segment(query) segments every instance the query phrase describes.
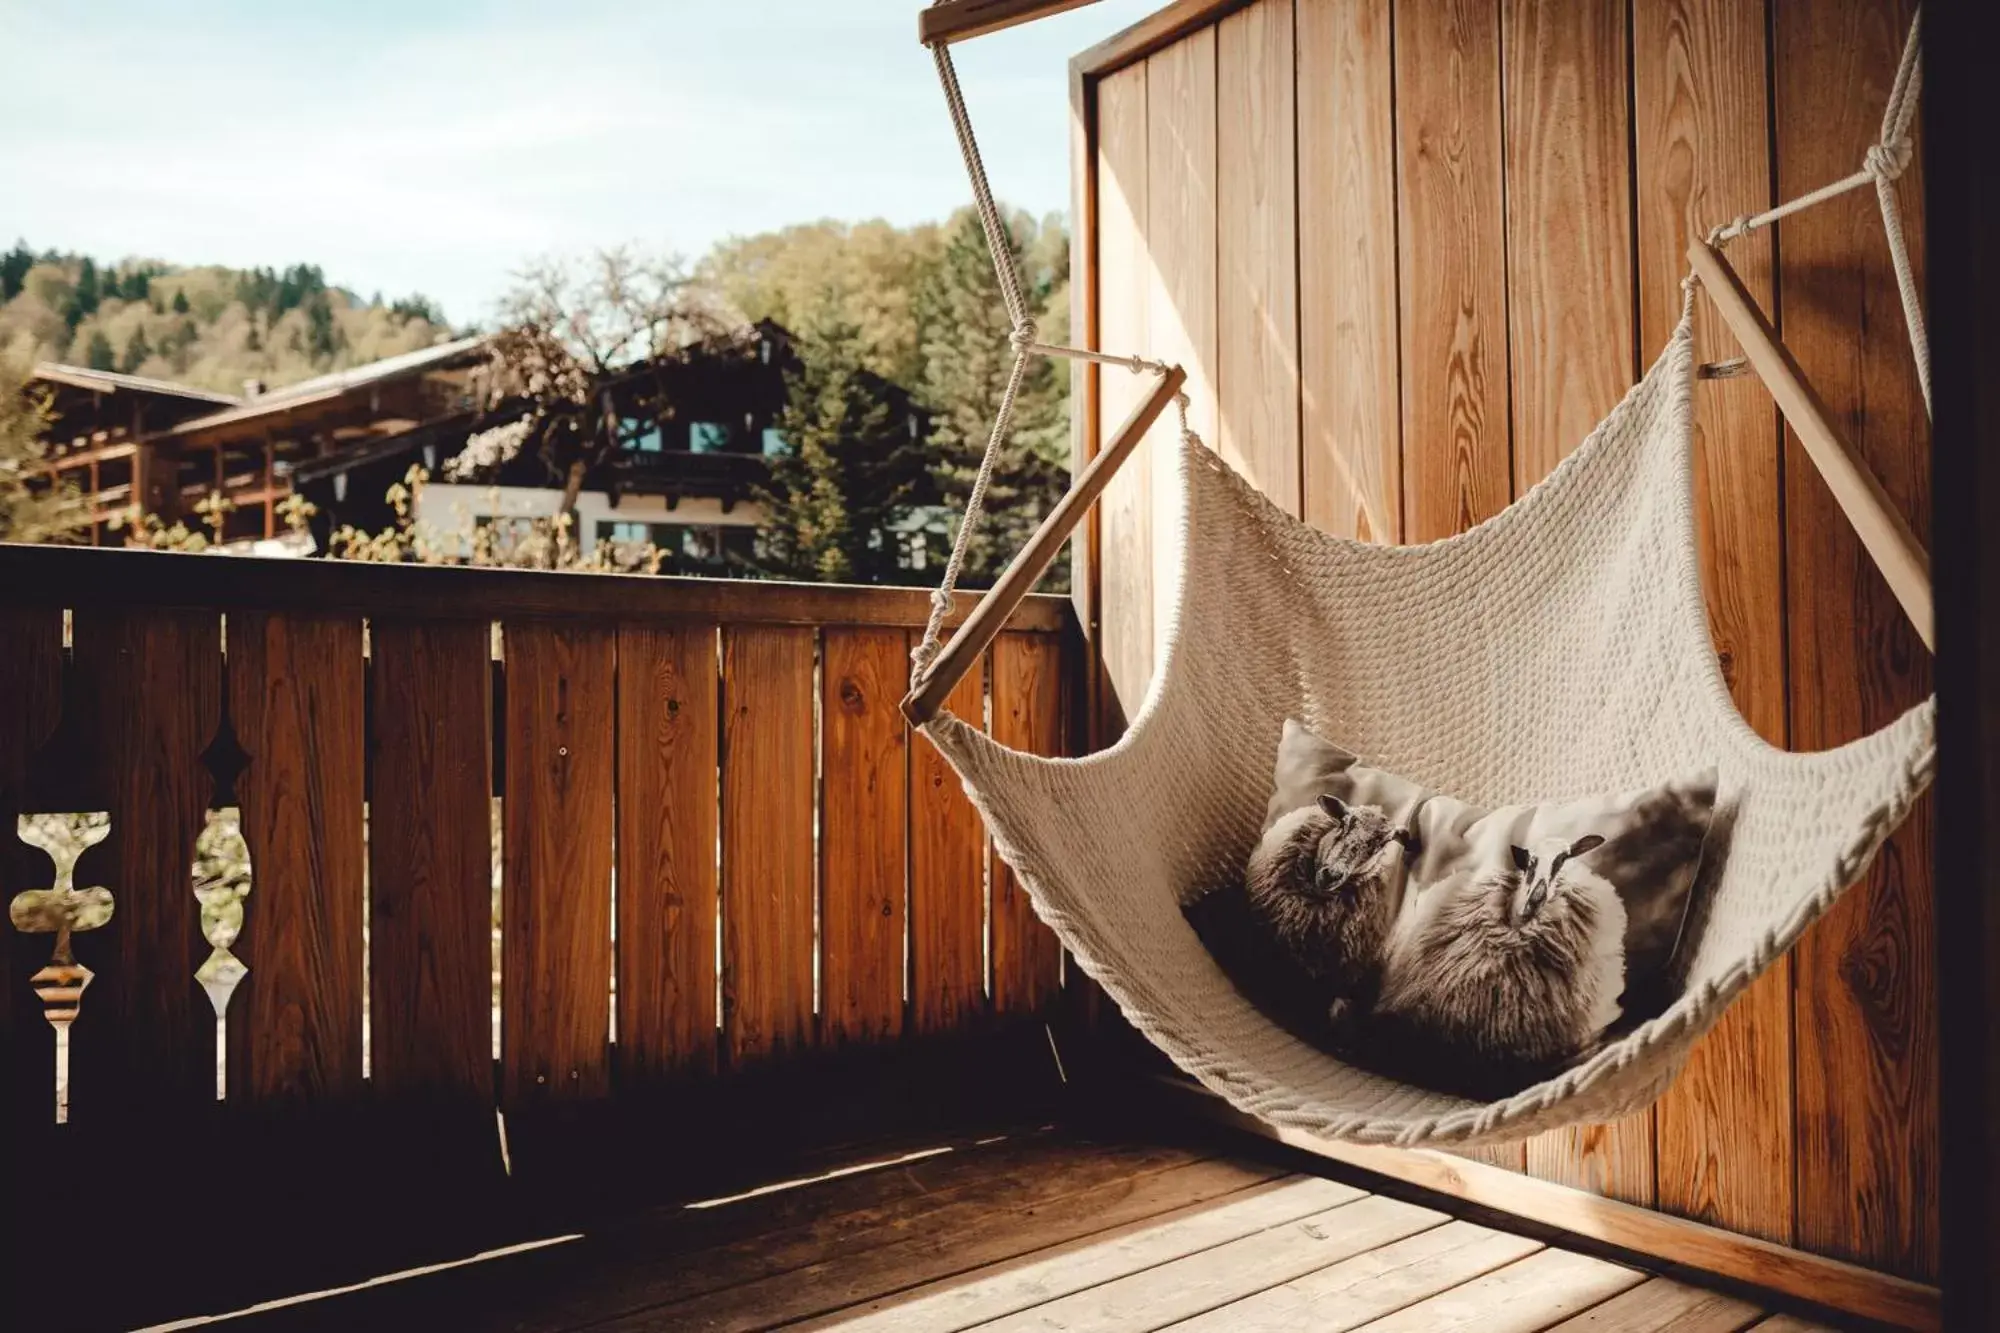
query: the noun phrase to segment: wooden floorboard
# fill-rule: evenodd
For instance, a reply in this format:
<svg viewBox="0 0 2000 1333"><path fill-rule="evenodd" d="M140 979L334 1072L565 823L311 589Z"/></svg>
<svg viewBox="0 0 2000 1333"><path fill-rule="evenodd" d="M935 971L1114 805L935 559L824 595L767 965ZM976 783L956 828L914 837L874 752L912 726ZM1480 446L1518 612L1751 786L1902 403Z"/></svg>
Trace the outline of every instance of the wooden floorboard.
<svg viewBox="0 0 2000 1333"><path fill-rule="evenodd" d="M1760 1319L1762 1312L1756 1305L1719 1293L1663 1278L1653 1278L1551 1329L1548 1333L1739 1333Z"/></svg>
<svg viewBox="0 0 2000 1333"><path fill-rule="evenodd" d="M781 1181L722 1200L674 1204L576 1227L580 1234L559 1244L252 1314L230 1327L289 1331L421 1327L481 1333L636 1333L653 1330L845 1329L855 1333L1015 1333L1070 1330L1080 1333L1452 1333L1624 1333L1794 1333L1819 1327L1747 1302L1311 1175L1264 1156L1227 1157L1173 1142L1105 1142L1054 1130L936 1145L876 1145L817 1179Z"/></svg>
<svg viewBox="0 0 2000 1333"><path fill-rule="evenodd" d="M1339 1333L1406 1308L1542 1250L1539 1242L1455 1220L1262 1292L1175 1327L1177 1333Z"/></svg>
<svg viewBox="0 0 2000 1333"><path fill-rule="evenodd" d="M1441 1223L1444 1215L1394 1200L1371 1196L1285 1225L980 1326L982 1333L1025 1333L1029 1330L1090 1330L1094 1333L1133 1333L1161 1328Z"/></svg>
<svg viewBox="0 0 2000 1333"><path fill-rule="evenodd" d="M1645 1274L1571 1251L1547 1249L1362 1326L1366 1333L1454 1333L1458 1330L1480 1333L1540 1333L1570 1315L1596 1305L1645 1280Z"/></svg>
<svg viewBox="0 0 2000 1333"><path fill-rule="evenodd" d="M1361 1197L1359 1190L1311 1177L1292 1177L1243 1191L1221 1203L1202 1202L1175 1212L1004 1261L974 1273L821 1318L804 1328L838 1327L856 1333L914 1333L925 1330L958 1330L1023 1310L1250 1235Z"/></svg>

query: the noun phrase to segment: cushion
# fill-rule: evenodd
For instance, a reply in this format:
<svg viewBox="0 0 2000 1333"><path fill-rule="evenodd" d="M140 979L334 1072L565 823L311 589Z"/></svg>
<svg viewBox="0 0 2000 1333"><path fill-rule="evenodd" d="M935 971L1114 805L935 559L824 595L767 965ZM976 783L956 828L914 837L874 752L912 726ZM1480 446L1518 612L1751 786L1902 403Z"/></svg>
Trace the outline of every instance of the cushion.
<svg viewBox="0 0 2000 1333"><path fill-rule="evenodd" d="M1301 1036L1373 1064L1422 1044L1427 1024L1459 1022L1485 1045L1521 1047L1479 1071L1454 1056L1426 1082L1501 1096L1589 1052L1610 1028L1626 1028L1662 1011L1673 998L1674 963L1715 818L1717 778L1712 768L1641 790L1484 810L1374 766L1295 721L1285 722L1264 826L1267 846L1298 833L1311 806L1334 812L1312 828L1386 819L1406 846L1404 880L1385 952L1406 959L1427 947L1425 986L1437 978L1463 978L1448 1001L1402 1004L1394 970L1379 1006L1383 1026L1395 1029L1394 1051L1366 1038L1376 993L1330 994L1326 969L1304 966L1239 888L1209 894L1189 907L1189 917L1218 961L1247 997ZM1599 970L1588 1015L1578 1014L1577 1041L1537 1042L1532 1021L1510 1030L1504 1020L1520 1016L1476 1012L1473 995L1490 1011L1496 994L1514 994L1483 972L1482 942L1451 915L1483 891L1518 906L1539 872L1543 881L1569 863L1570 883L1587 883L1607 899L1589 959L1578 953L1559 966ZM1408 1067L1385 1071L1412 1078ZM1444 932L1458 932L1446 950Z"/></svg>

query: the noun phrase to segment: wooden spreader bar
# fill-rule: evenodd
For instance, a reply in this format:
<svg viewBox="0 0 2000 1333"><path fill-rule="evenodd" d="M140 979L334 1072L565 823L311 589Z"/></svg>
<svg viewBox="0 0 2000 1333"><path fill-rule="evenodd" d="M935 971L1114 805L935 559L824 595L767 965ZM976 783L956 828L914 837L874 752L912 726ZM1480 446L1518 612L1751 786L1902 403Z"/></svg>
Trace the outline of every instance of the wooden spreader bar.
<svg viewBox="0 0 2000 1333"><path fill-rule="evenodd" d="M1926 646L1934 650L1933 606L1928 554L1863 457L1836 429L1830 413L1726 259L1715 247L1697 238L1687 250L1693 270L1781 410Z"/></svg>
<svg viewBox="0 0 2000 1333"><path fill-rule="evenodd" d="M1095 3L1095 0L948 0L920 9L919 40L926 46L960 41Z"/></svg>
<svg viewBox="0 0 2000 1333"><path fill-rule="evenodd" d="M943 648L930 670L901 702L901 712L918 728L932 720L958 681L979 662L984 651L1006 623L1014 608L1028 595L1118 470L1185 385L1185 371L1174 365L1161 375L1151 393L1127 417L1106 447L1099 452Z"/></svg>

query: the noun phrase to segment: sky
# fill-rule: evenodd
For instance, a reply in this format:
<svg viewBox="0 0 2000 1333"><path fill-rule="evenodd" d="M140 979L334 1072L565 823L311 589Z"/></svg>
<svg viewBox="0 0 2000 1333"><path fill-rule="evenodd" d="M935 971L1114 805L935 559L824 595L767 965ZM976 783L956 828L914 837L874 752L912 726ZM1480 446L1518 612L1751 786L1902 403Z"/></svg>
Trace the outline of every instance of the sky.
<svg viewBox="0 0 2000 1333"><path fill-rule="evenodd" d="M0 247L22 236L35 248L241 267L309 262L361 296L427 294L456 322L483 321L524 261L622 243L696 258L717 240L821 218L941 219L970 196L929 54L915 40L917 0L674 0L511 3L506 0L154 0L0 0ZM957 46L953 51L998 196L1040 215L1068 208L1068 57L1156 9L1164 0L1105 1Z"/></svg>

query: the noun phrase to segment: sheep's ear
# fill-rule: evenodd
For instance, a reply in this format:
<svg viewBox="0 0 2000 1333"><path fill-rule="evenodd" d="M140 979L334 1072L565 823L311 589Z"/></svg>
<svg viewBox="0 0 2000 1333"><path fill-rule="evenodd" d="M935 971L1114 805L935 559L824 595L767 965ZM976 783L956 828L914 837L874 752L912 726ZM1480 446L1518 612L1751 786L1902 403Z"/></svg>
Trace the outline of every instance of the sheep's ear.
<svg viewBox="0 0 2000 1333"><path fill-rule="evenodd" d="M1513 860L1516 869L1524 873L1530 871L1533 866L1533 856L1528 850L1520 846L1516 845L1511 848Z"/></svg>
<svg viewBox="0 0 2000 1333"><path fill-rule="evenodd" d="M1605 841L1604 836L1593 834L1587 834L1574 842L1569 849L1569 856L1580 856L1602 845Z"/></svg>
<svg viewBox="0 0 2000 1333"><path fill-rule="evenodd" d="M1334 818L1344 820L1348 817L1348 807L1337 797L1330 794L1323 794L1318 799L1318 804L1320 809Z"/></svg>

